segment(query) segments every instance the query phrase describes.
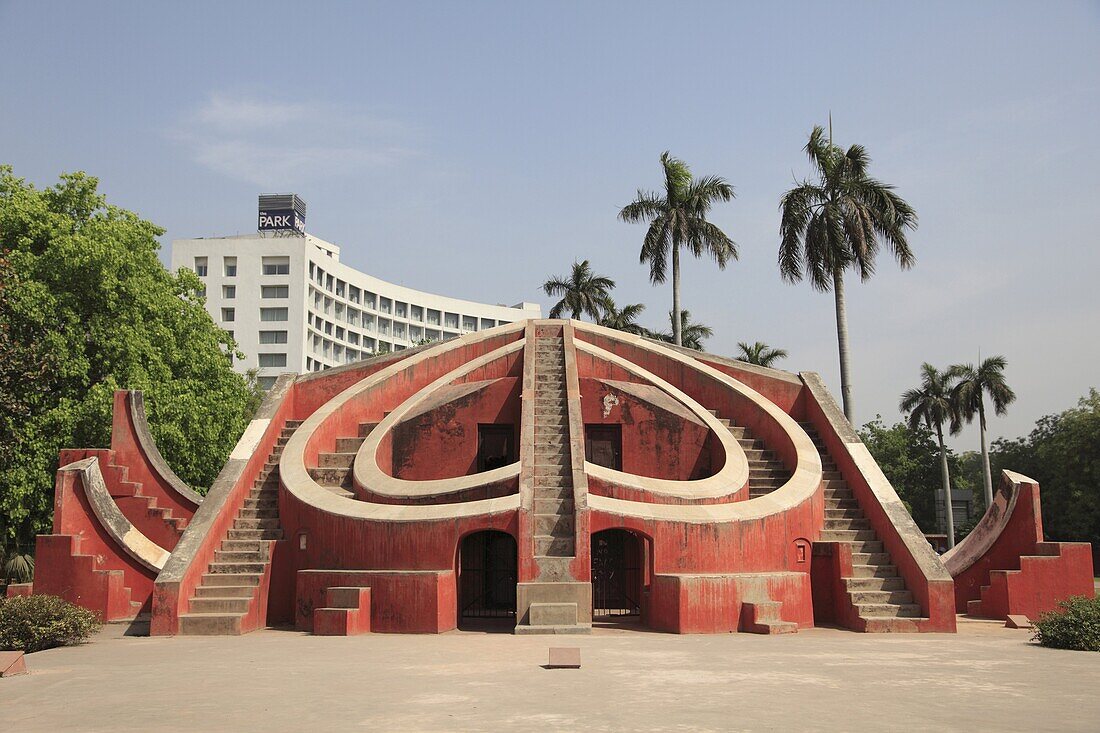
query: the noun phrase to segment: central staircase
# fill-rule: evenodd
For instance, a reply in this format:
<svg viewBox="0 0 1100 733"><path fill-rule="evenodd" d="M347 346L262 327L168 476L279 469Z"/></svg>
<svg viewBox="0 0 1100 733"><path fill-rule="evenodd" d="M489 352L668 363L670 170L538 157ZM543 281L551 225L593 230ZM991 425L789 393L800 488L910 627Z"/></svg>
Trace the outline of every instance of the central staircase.
<svg viewBox="0 0 1100 733"><path fill-rule="evenodd" d="M569 568L576 556L574 490L569 433L569 420L565 374L564 341L560 330L555 334L536 334L534 349L534 386L533 525L532 529L533 555L540 574L535 582L521 584L521 591L531 600L525 624L517 624L516 633L586 633L591 630L589 601L579 598L578 592L590 594L590 584L574 582Z"/></svg>
<svg viewBox="0 0 1100 733"><path fill-rule="evenodd" d="M189 612L180 616L179 633L183 635L237 635L255 630L266 617L266 609L258 608L257 604L266 603L265 579L270 570L270 555L273 542L283 538L278 516L279 460L284 447L301 421L287 421L276 444L227 534L189 603Z"/></svg>
<svg viewBox="0 0 1100 733"><path fill-rule="evenodd" d="M729 418L720 417L716 410L707 410L726 427L744 450L749 466L749 499L766 495L778 489L790 479L791 474L783 462L770 450L766 446L762 440L756 438L748 427L734 426Z"/></svg>
<svg viewBox="0 0 1100 733"><path fill-rule="evenodd" d="M885 551L883 545L828 452L819 435L810 423L799 423L819 452L823 470L825 505L825 525L819 541L847 543L852 553L853 577L842 578L851 604L863 631L907 631L921 616L921 608L914 600L889 553Z"/></svg>

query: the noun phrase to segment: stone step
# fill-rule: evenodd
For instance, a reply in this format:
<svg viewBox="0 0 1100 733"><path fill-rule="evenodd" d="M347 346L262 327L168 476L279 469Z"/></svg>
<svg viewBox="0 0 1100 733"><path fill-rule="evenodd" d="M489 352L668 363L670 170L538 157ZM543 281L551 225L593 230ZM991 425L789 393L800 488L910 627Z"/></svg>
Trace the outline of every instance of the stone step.
<svg viewBox="0 0 1100 733"><path fill-rule="evenodd" d="M238 518L234 520L233 529L272 529L270 530L280 529L279 520L275 518L249 519Z"/></svg>
<svg viewBox="0 0 1100 733"><path fill-rule="evenodd" d="M277 506L259 507L251 507L245 506L238 512L238 519L278 519L278 510Z"/></svg>
<svg viewBox="0 0 1100 733"><path fill-rule="evenodd" d="M876 565L857 565L853 564L853 577L859 578L876 577L898 577L896 566L888 564Z"/></svg>
<svg viewBox="0 0 1100 733"><path fill-rule="evenodd" d="M190 613L201 614L243 614L248 612L252 600L251 596L247 597L195 597L190 600Z"/></svg>
<svg viewBox="0 0 1100 733"><path fill-rule="evenodd" d="M351 470L348 468L321 468L317 467L308 469L308 473L314 481L323 486L334 486L349 487L352 482Z"/></svg>
<svg viewBox="0 0 1100 733"><path fill-rule="evenodd" d="M262 540L236 540L226 539L221 542L220 550L230 552L257 552L264 553L268 552L269 543Z"/></svg>
<svg viewBox="0 0 1100 733"><path fill-rule="evenodd" d="M288 420L283 424L285 425L284 429L293 430L301 426L305 422L302 420Z"/></svg>
<svg viewBox="0 0 1100 733"><path fill-rule="evenodd" d="M563 557L557 556L544 556L536 555L535 560L540 573L537 577L539 582L568 582L572 580L571 566L574 561L574 557L568 556Z"/></svg>
<svg viewBox="0 0 1100 733"><path fill-rule="evenodd" d="M253 551L238 552L232 551L215 550L215 557L214 562L227 564L238 563L265 563L268 559L266 551L261 552Z"/></svg>
<svg viewBox="0 0 1100 733"><path fill-rule="evenodd" d="M921 609L919 604L855 604L858 613L861 618L875 617L876 618L899 617L919 617L921 613Z"/></svg>
<svg viewBox="0 0 1100 733"><path fill-rule="evenodd" d="M877 539L873 530L827 530L822 532L821 541L848 542L871 540Z"/></svg>
<svg viewBox="0 0 1100 733"><path fill-rule="evenodd" d="M277 492L268 492L259 498L246 498L243 504L243 508L252 509L266 509L273 508L277 509L278 503Z"/></svg>
<svg viewBox="0 0 1100 733"><path fill-rule="evenodd" d="M825 498L825 507L827 511L831 509L840 509L845 510L849 509L859 511L861 517L863 514L854 498L845 498L841 499L829 498Z"/></svg>
<svg viewBox="0 0 1100 733"><path fill-rule="evenodd" d="M541 474L533 476L534 488L551 488L572 487L572 478L571 473L549 474Z"/></svg>
<svg viewBox="0 0 1100 733"><path fill-rule="evenodd" d="M745 449L745 453L751 465L752 461L768 461L776 459L774 452L770 450L762 449Z"/></svg>
<svg viewBox="0 0 1100 733"><path fill-rule="evenodd" d="M833 479L831 480L823 480L823 484L824 488L834 490L850 490L846 481L842 480Z"/></svg>
<svg viewBox="0 0 1100 733"><path fill-rule="evenodd" d="M342 453L338 452L336 453L319 453L318 458L318 468L351 468L357 453L351 452Z"/></svg>
<svg viewBox="0 0 1100 733"><path fill-rule="evenodd" d="M848 543L853 553L868 554L874 554L883 553L883 543L879 540L873 540L871 541L865 541Z"/></svg>
<svg viewBox="0 0 1100 733"><path fill-rule="evenodd" d="M831 519L855 519L864 517L863 512L856 507L848 508L830 508L826 507L825 512L825 520L828 521Z"/></svg>
<svg viewBox="0 0 1100 733"><path fill-rule="evenodd" d="M853 551L852 556L854 565L870 565L874 566L887 565L891 563L891 559L888 553L883 552L873 553L863 553Z"/></svg>
<svg viewBox="0 0 1100 733"><path fill-rule="evenodd" d="M731 425L728 429L735 439L740 439L744 438L747 432L747 428L739 426Z"/></svg>
<svg viewBox="0 0 1100 733"><path fill-rule="evenodd" d="M574 527L572 514L561 515L557 514L536 514L534 517L534 525L533 534L537 536L567 537L572 538Z"/></svg>
<svg viewBox="0 0 1100 733"><path fill-rule="evenodd" d="M859 606L868 604L887 605L913 604L913 592L906 590L849 590L849 595L853 604Z"/></svg>
<svg viewBox="0 0 1100 733"><path fill-rule="evenodd" d="M219 586L245 586L254 587L259 585L262 575L259 573L206 573L202 575L200 587Z"/></svg>
<svg viewBox="0 0 1100 733"><path fill-rule="evenodd" d="M360 422L358 429L358 436L364 438L368 436L379 423L377 422Z"/></svg>
<svg viewBox="0 0 1100 733"><path fill-rule="evenodd" d="M229 540L278 540L283 538L282 529L268 530L237 529L230 529L227 536Z"/></svg>
<svg viewBox="0 0 1100 733"><path fill-rule="evenodd" d="M535 501L552 500L564 500L573 498L574 491L571 485L556 487L535 487L533 493Z"/></svg>
<svg viewBox="0 0 1100 733"><path fill-rule="evenodd" d="M574 510L573 502L571 498L549 499L536 498L534 501L534 515L551 514L572 514ZM570 486L570 494L572 493Z"/></svg>
<svg viewBox="0 0 1100 733"><path fill-rule="evenodd" d="M739 438L738 442L743 449L764 449L763 441L749 438Z"/></svg>
<svg viewBox="0 0 1100 733"><path fill-rule="evenodd" d="M264 572L267 562L248 562L226 563L212 562L208 569L209 573L214 574L260 574Z"/></svg>
<svg viewBox="0 0 1100 733"><path fill-rule="evenodd" d="M825 519L824 530L828 531L843 530L856 530L871 529L870 521L864 517L854 518L827 518Z"/></svg>
<svg viewBox="0 0 1100 733"><path fill-rule="evenodd" d="M534 535L534 555L559 556L573 556L575 551L573 537L556 537L550 536Z"/></svg>
<svg viewBox="0 0 1100 733"><path fill-rule="evenodd" d="M254 596L257 586L255 585L201 585L195 589L196 598L243 598L250 599Z"/></svg>
<svg viewBox="0 0 1100 733"><path fill-rule="evenodd" d="M577 603L530 603L528 616L529 626L565 626L576 625L578 621L578 612Z"/></svg>
<svg viewBox="0 0 1100 733"><path fill-rule="evenodd" d="M823 471L823 478L825 481L836 480L842 480L843 477L839 471Z"/></svg>
<svg viewBox="0 0 1100 733"><path fill-rule="evenodd" d="M845 578L844 581L846 588L849 592L862 591L896 591L905 589L904 579L896 577L869 577Z"/></svg>
<svg viewBox="0 0 1100 733"><path fill-rule="evenodd" d="M207 613L189 613L180 615L178 634L183 635L240 635L243 614Z"/></svg>
<svg viewBox="0 0 1100 733"><path fill-rule="evenodd" d="M336 439L335 450L339 453L356 453L365 441L365 437L342 437Z"/></svg>

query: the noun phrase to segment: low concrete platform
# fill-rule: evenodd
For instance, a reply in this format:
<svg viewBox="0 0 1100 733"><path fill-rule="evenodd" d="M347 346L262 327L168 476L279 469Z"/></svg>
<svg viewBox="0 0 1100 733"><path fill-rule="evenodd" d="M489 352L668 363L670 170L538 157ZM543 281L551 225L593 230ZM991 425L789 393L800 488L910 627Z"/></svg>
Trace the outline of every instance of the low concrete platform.
<svg viewBox="0 0 1100 733"><path fill-rule="evenodd" d="M1100 660L1099 654L1045 649L1030 643L1030 632L1003 628L1003 622L960 621L960 634L867 635L831 629L810 629L783 636L744 635L686 636L597 626L590 635L570 639L584 657L584 667L566 674L546 669L548 638L496 633L459 632L422 636L371 634L354 637L319 637L297 632L266 630L239 637L123 638L123 626L109 626L90 644L29 655L30 674L0 681L3 727L23 733L42 731L106 732L263 730L271 731L334 730L430 731L435 730L658 730L1095 731L1100 725Z"/></svg>

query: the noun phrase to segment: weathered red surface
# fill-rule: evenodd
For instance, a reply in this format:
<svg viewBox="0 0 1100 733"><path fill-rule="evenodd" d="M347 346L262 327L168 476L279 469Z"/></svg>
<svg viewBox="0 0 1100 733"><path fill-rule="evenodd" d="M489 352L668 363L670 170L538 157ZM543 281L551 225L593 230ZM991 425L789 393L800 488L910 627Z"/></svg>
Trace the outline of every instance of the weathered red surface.
<svg viewBox="0 0 1100 733"><path fill-rule="evenodd" d="M957 610L981 617L1002 619L1010 615L1023 615L1036 620L1042 613L1056 609L1058 602L1072 596L1094 596L1094 588L1091 546L1087 543L1044 542L1039 487L1036 482L1024 481L1014 485L1006 476L1002 481L993 511L1009 512L995 522L982 520L974 531L975 535L958 546L957 552L964 556L971 544L989 545L978 557L958 558L961 568L949 561L948 566L955 574L955 602ZM982 537L985 532L996 533L994 537Z"/></svg>
<svg viewBox="0 0 1100 733"><path fill-rule="evenodd" d="M376 632L437 633L457 628L457 603L454 571L450 569L436 572L362 571L316 570L297 573L296 628L316 632L315 609L326 607L326 592L329 588L358 586L369 588L369 630Z"/></svg>
<svg viewBox="0 0 1100 733"><path fill-rule="evenodd" d="M197 505L179 494L154 467L150 458L143 449L137 436L130 404L133 395L127 390L116 390L114 394L111 446L114 456L112 463L127 468L128 480L140 483L143 495L155 499L157 507L170 510L173 517L186 520L193 516ZM172 548L162 544L167 550Z"/></svg>
<svg viewBox="0 0 1100 733"><path fill-rule="evenodd" d="M742 630L742 604L764 600L781 603L781 620L795 623L802 628L813 627L814 619L810 590L810 577L808 573L778 573L757 575L655 575L649 598L650 625L655 629L680 633L728 633Z"/></svg>

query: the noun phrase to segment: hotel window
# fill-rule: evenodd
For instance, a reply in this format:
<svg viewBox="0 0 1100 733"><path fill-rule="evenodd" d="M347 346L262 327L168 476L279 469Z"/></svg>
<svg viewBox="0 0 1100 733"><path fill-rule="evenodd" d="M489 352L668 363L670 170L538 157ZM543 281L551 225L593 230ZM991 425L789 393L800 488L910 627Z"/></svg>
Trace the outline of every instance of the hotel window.
<svg viewBox="0 0 1100 733"><path fill-rule="evenodd" d="M410 319L419 322L423 322L423 307L414 305L410 307Z"/></svg>
<svg viewBox="0 0 1100 733"><path fill-rule="evenodd" d="M223 285L223 299L235 299L236 295L236 287L233 285Z"/></svg>
<svg viewBox="0 0 1100 733"><path fill-rule="evenodd" d="M336 327L335 331L335 335L337 339L341 340L345 340L345 331L343 327Z"/></svg>
<svg viewBox="0 0 1100 733"><path fill-rule="evenodd" d="M198 297L202 297L205 298L207 292L205 287L201 288L196 291Z"/></svg>
<svg viewBox="0 0 1100 733"><path fill-rule="evenodd" d="M259 331L259 344L284 344L288 343L288 331Z"/></svg>
<svg viewBox="0 0 1100 733"><path fill-rule="evenodd" d="M194 262L195 264L195 272L198 276L203 277L207 276L208 272L208 262L207 257L196 257Z"/></svg>
<svg viewBox="0 0 1100 733"><path fill-rule="evenodd" d="M473 317L467 316L462 316L462 329L468 331L477 331L477 319Z"/></svg>
<svg viewBox="0 0 1100 733"><path fill-rule="evenodd" d="M361 292L359 288L353 286L349 286L348 290L349 300L353 303L359 304L361 299Z"/></svg>
<svg viewBox="0 0 1100 733"><path fill-rule="evenodd" d="M269 322L278 321L288 321L288 308L260 308L260 320Z"/></svg>
<svg viewBox="0 0 1100 733"><path fill-rule="evenodd" d="M391 311L391 301L389 298L381 297L379 300L379 306L378 310L383 313L389 314Z"/></svg>
<svg viewBox="0 0 1100 733"><path fill-rule="evenodd" d="M395 302L394 307L394 316L401 318L406 318L407 314L407 304L400 302Z"/></svg>
<svg viewBox="0 0 1100 733"><path fill-rule="evenodd" d="M275 285L271 286L265 285L261 287L261 297L266 299L270 298L275 299L284 299L289 297L289 285Z"/></svg>
<svg viewBox="0 0 1100 733"><path fill-rule="evenodd" d="M311 261L309 264L309 279L312 280L315 275L315 264ZM307 363L307 371L308 369L308 361Z"/></svg>
<svg viewBox="0 0 1100 733"><path fill-rule="evenodd" d="M262 257L262 275L287 275L290 271L290 266L289 257Z"/></svg>
<svg viewBox="0 0 1100 733"><path fill-rule="evenodd" d="M258 383L261 388L266 391L271 389L274 385L277 378L272 376L262 376L258 378Z"/></svg>
<svg viewBox="0 0 1100 733"><path fill-rule="evenodd" d="M331 292L334 288L335 279L333 275L327 274L325 280L325 289Z"/></svg>
<svg viewBox="0 0 1100 733"><path fill-rule="evenodd" d="M405 324L398 322L393 322L393 334L395 338L405 338Z"/></svg>
<svg viewBox="0 0 1100 733"><path fill-rule="evenodd" d="M364 304L371 309L375 309L376 297L373 293L364 290Z"/></svg>
<svg viewBox="0 0 1100 733"><path fill-rule="evenodd" d="M451 329L459 329L459 315L452 313L445 313L443 327Z"/></svg>
<svg viewBox="0 0 1100 733"><path fill-rule="evenodd" d="M347 335L347 339L350 343L355 345L359 345L360 341L360 337L358 333L349 331Z"/></svg>
<svg viewBox="0 0 1100 733"><path fill-rule="evenodd" d="M430 325L440 325L440 311L428 309L427 322Z"/></svg>
<svg viewBox="0 0 1100 733"><path fill-rule="evenodd" d="M494 327L494 323L493 319L488 319L482 318L480 322L480 327L482 330Z"/></svg>
<svg viewBox="0 0 1100 733"><path fill-rule="evenodd" d="M413 341L418 341L422 338L423 330L420 326L409 326L409 339Z"/></svg>
<svg viewBox="0 0 1100 733"><path fill-rule="evenodd" d="M222 320L225 322L231 322L235 321L235 308L222 308Z"/></svg>
<svg viewBox="0 0 1100 733"><path fill-rule="evenodd" d="M340 297L344 297L345 293L345 283L341 280L336 280L336 295Z"/></svg>
<svg viewBox="0 0 1100 733"><path fill-rule="evenodd" d="M237 257L223 257L223 271L225 277L235 277L237 274Z"/></svg>
<svg viewBox="0 0 1100 733"><path fill-rule="evenodd" d="M258 363L260 368L269 367L287 367L287 353L270 353L268 354L258 354Z"/></svg>

